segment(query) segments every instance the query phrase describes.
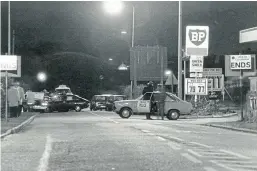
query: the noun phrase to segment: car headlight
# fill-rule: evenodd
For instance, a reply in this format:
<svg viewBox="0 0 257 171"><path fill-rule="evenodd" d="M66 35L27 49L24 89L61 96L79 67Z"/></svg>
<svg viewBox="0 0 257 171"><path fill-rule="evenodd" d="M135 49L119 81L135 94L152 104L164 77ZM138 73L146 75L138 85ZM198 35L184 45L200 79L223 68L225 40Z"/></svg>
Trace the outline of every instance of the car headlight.
<svg viewBox="0 0 257 171"><path fill-rule="evenodd" d="M49 104L47 102L43 102L42 105L43 106L47 106Z"/></svg>

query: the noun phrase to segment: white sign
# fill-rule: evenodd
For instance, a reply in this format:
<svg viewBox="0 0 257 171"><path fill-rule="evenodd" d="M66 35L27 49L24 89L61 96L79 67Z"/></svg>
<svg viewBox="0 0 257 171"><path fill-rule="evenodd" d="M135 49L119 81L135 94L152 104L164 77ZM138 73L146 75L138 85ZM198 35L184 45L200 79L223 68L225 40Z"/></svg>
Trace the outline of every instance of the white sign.
<svg viewBox="0 0 257 171"><path fill-rule="evenodd" d="M198 56L208 56L209 38L209 26L187 26L186 29L186 54L189 56L195 55Z"/></svg>
<svg viewBox="0 0 257 171"><path fill-rule="evenodd" d="M222 76L222 68L204 68L203 71L203 76Z"/></svg>
<svg viewBox="0 0 257 171"><path fill-rule="evenodd" d="M251 55L230 55L230 68L231 70L246 69L251 69Z"/></svg>
<svg viewBox="0 0 257 171"><path fill-rule="evenodd" d="M203 56L190 56L190 72L203 72L203 63L204 61Z"/></svg>
<svg viewBox="0 0 257 171"><path fill-rule="evenodd" d="M186 78L185 91L186 94L189 95L208 95L208 81L207 79L199 78L201 79Z"/></svg>
<svg viewBox="0 0 257 171"><path fill-rule="evenodd" d="M17 68L18 59L17 61L17 56L13 55L0 55L0 70L7 70L5 71L17 70L18 66Z"/></svg>
<svg viewBox="0 0 257 171"><path fill-rule="evenodd" d="M203 73L192 73L194 72L190 73L190 77L192 78L199 77L203 77Z"/></svg>

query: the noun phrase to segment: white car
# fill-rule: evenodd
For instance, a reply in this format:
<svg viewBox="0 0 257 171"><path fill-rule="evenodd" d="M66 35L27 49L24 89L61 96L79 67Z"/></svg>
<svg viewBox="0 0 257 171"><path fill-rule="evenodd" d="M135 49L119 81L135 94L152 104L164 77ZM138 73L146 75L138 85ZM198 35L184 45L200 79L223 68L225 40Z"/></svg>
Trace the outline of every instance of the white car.
<svg viewBox="0 0 257 171"><path fill-rule="evenodd" d="M136 99L132 100L128 100L116 101L115 104L115 112L121 116L119 117L125 118L129 118L132 114L141 113L150 113L151 106L150 99L154 98L153 99L154 102L159 102L161 98L161 92L157 91L153 92L149 92L143 95L142 95ZM164 115L170 120L176 120L179 118L180 114L190 114L193 109L193 108L192 104L183 100L179 98L175 95L171 93L167 92L164 95L165 102L164 107Z"/></svg>

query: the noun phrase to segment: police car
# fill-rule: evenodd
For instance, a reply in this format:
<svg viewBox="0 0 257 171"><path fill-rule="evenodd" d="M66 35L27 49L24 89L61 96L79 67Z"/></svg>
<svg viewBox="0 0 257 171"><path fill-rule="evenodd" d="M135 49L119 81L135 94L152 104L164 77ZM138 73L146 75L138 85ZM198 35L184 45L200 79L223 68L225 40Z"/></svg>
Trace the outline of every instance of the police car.
<svg viewBox="0 0 257 171"><path fill-rule="evenodd" d="M142 95L136 99L132 100L126 100L116 101L115 104L115 109L114 111L122 118L128 118L132 115L135 114L146 113L150 113L151 107L151 100L157 103L161 101L162 93L158 91L154 91L156 92L148 92L143 95ZM164 113L166 117L170 120L177 120L181 114L189 114L192 112L193 108L192 104L183 100L179 98L175 95L171 93L167 92L166 92L163 97L165 100L164 109Z"/></svg>

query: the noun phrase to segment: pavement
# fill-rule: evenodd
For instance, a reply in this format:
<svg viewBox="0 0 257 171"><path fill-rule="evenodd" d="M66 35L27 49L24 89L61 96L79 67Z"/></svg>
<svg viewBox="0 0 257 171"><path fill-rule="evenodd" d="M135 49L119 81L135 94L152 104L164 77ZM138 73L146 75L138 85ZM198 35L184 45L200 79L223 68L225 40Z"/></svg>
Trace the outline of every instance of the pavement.
<svg viewBox="0 0 257 171"><path fill-rule="evenodd" d="M1 118L1 135L5 133L7 132L5 131L7 131L18 126L33 116L37 114L36 113L28 112L23 112L20 117L14 118L8 118L8 120L7 122L5 118Z"/></svg>
<svg viewBox="0 0 257 171"><path fill-rule="evenodd" d="M113 112L98 111L92 112L88 111L76 112L54 113L38 115L32 123L16 134L9 135L1 141L1 146L2 156L1 165L2 171L57 171L106 171L110 170L127 171L217 171L257 171L257 148L256 150L257 135L241 132L203 126L200 124L205 124L211 122L220 122L223 118L183 119L175 121L166 120L156 120L155 116L153 120L145 120L145 116L133 116L128 119L123 119ZM239 119L235 117L225 118L231 121Z"/></svg>

